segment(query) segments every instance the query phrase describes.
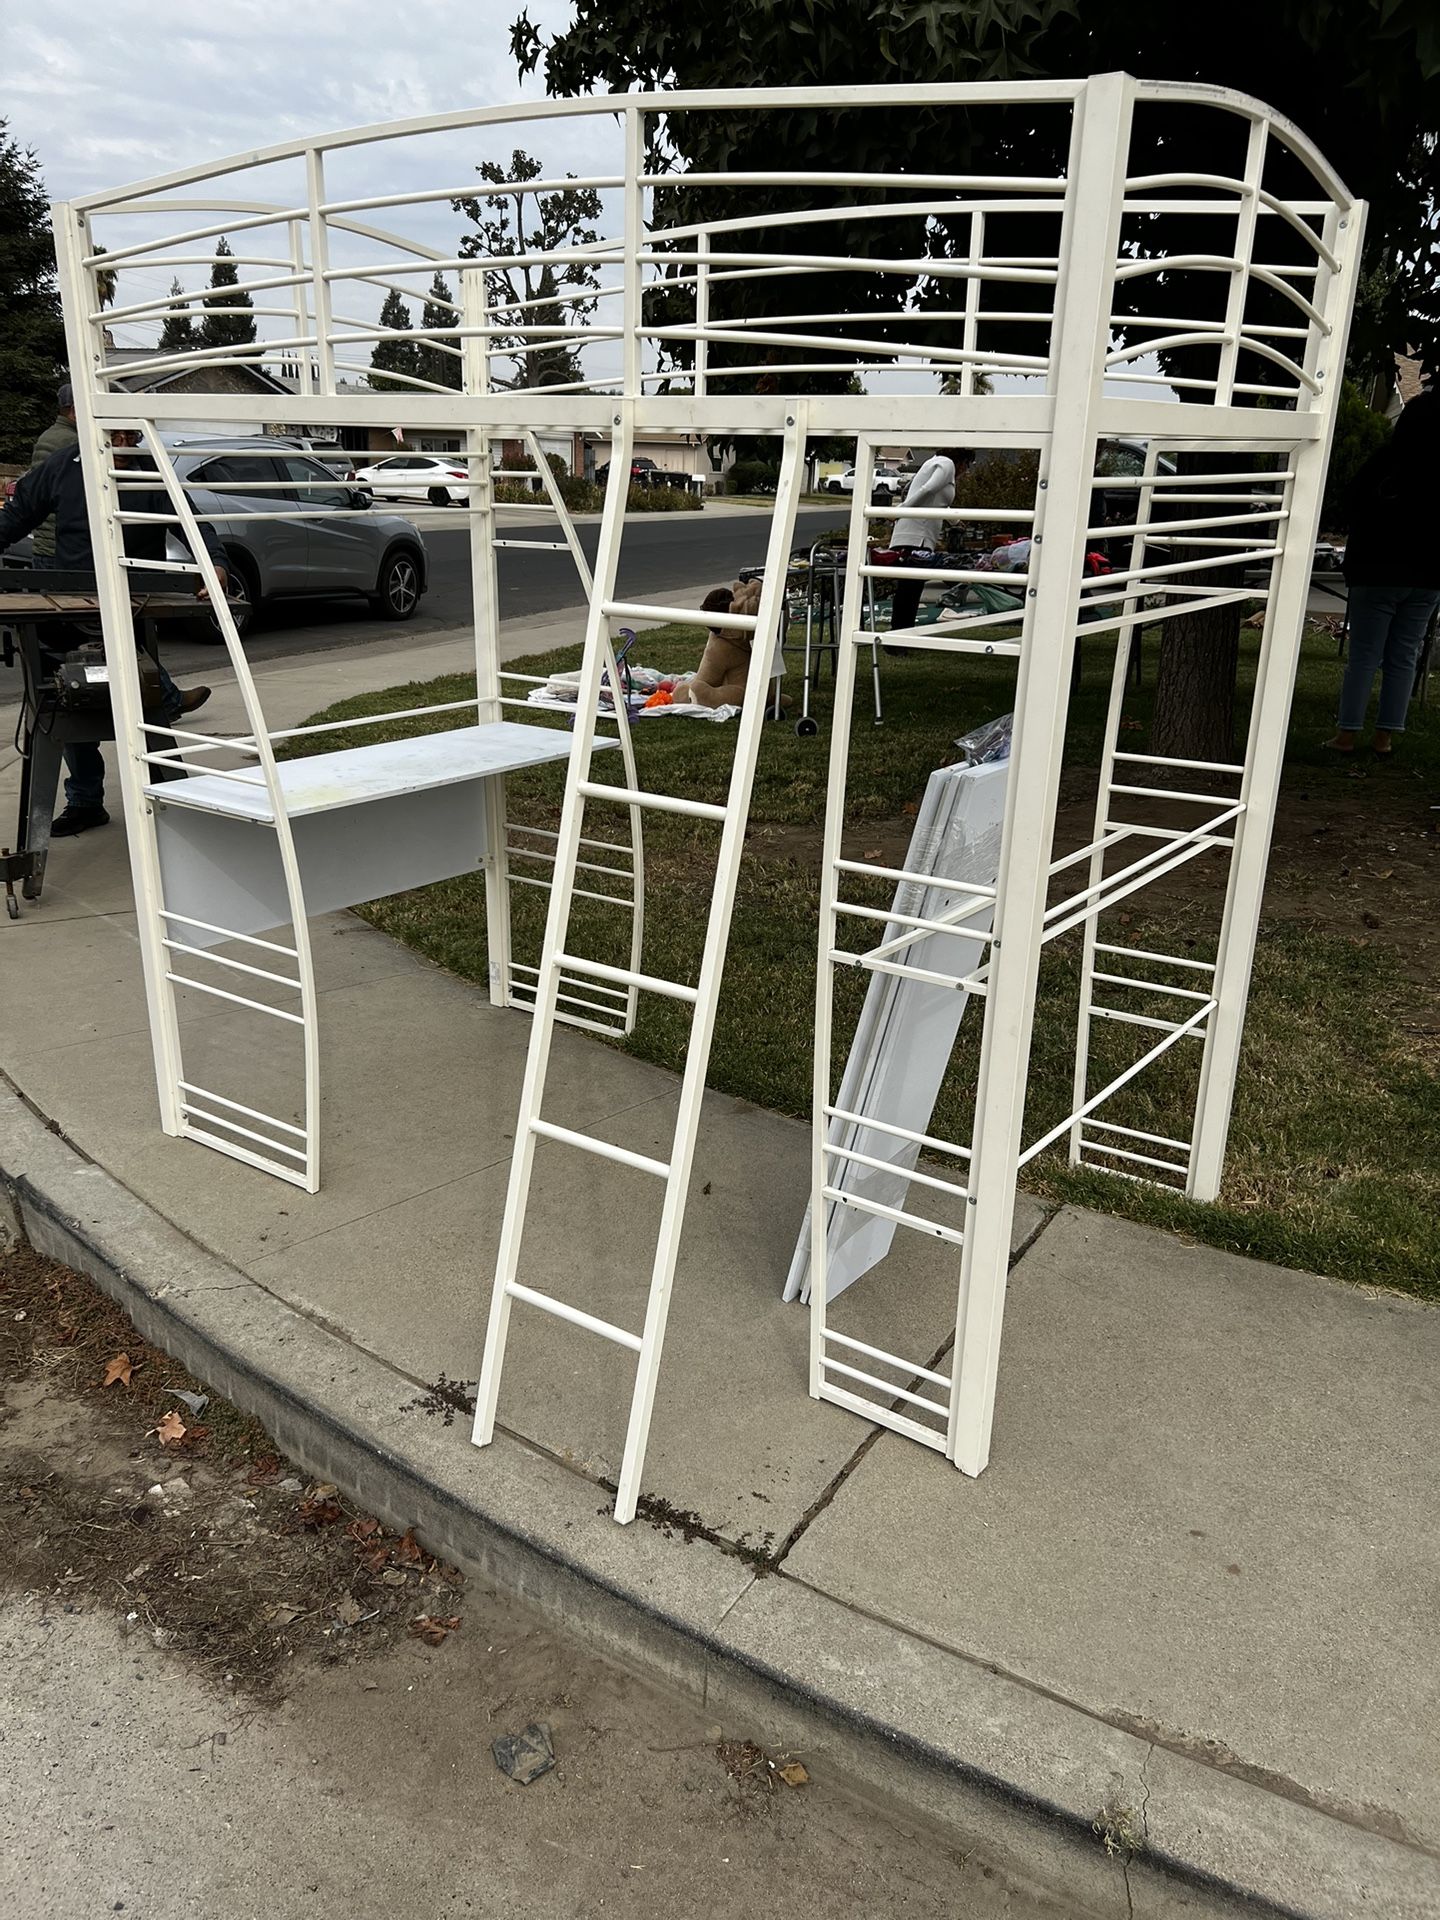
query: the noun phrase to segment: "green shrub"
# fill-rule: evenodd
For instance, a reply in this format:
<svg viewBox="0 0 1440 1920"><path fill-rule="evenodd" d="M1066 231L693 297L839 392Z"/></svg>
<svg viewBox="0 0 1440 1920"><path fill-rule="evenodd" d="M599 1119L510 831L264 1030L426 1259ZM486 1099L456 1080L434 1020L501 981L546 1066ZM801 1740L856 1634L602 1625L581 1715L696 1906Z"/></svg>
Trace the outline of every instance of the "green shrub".
<svg viewBox="0 0 1440 1920"><path fill-rule="evenodd" d="M699 494L692 489L663 486L644 486L632 485L627 496L627 511L634 512L664 513L700 511L702 504Z"/></svg>
<svg viewBox="0 0 1440 1920"><path fill-rule="evenodd" d="M777 463L758 459L737 460L726 475L726 492L733 494L745 494L774 489L778 480L779 468Z"/></svg>

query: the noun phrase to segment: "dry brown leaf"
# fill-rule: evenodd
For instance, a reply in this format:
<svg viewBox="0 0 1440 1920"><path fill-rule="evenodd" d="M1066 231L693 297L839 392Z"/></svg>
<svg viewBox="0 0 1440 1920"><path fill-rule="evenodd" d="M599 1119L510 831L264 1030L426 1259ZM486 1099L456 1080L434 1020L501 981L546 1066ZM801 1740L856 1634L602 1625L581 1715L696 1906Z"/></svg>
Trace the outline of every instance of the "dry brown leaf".
<svg viewBox="0 0 1440 1920"><path fill-rule="evenodd" d="M410 1621L410 1633L421 1638L429 1645L438 1647L460 1624L460 1616L439 1617L423 1614Z"/></svg>
<svg viewBox="0 0 1440 1920"><path fill-rule="evenodd" d="M426 1556L415 1540L413 1529L407 1530L394 1549L395 1559L403 1565L420 1565Z"/></svg>
<svg viewBox="0 0 1440 1920"><path fill-rule="evenodd" d="M164 1414L155 1428L151 1430L163 1445L178 1445L186 1436L188 1430L184 1422L173 1409Z"/></svg>
<svg viewBox="0 0 1440 1920"><path fill-rule="evenodd" d="M127 1353L120 1353L110 1360L106 1366L102 1383L103 1387L109 1388L118 1382L127 1388L130 1384L132 1375L138 1363L132 1362Z"/></svg>
<svg viewBox="0 0 1440 1920"><path fill-rule="evenodd" d="M789 1787L796 1788L803 1786L809 1782L808 1771L803 1764L797 1761L793 1761L777 1769L779 1778Z"/></svg>
<svg viewBox="0 0 1440 1920"><path fill-rule="evenodd" d="M296 1517L304 1528L315 1530L338 1521L343 1517L342 1509L334 1500L307 1498L299 1503L296 1509Z"/></svg>
<svg viewBox="0 0 1440 1920"><path fill-rule="evenodd" d="M372 1518L356 1518L347 1529L347 1535L358 1542L366 1541L377 1532L378 1522Z"/></svg>

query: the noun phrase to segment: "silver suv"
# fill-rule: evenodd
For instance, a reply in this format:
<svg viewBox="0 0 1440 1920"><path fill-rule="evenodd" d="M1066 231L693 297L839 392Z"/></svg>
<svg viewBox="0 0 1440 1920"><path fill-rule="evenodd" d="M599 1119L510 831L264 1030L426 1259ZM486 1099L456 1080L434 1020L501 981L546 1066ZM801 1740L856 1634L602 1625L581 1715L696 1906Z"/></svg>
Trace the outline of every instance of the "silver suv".
<svg viewBox="0 0 1440 1920"><path fill-rule="evenodd" d="M294 444L273 436L218 439L166 436L179 478L199 486L188 496L196 511L221 517L212 522L229 558L230 608L241 636L253 625L258 610L271 599L359 594L367 599L377 617L403 622L413 616L428 584L428 562L424 541L412 522L398 515L375 513L368 493L337 478L332 468ZM251 517L334 508L333 517L296 519ZM183 550L172 539L173 557L184 558ZM251 483L244 491L227 490L235 483Z"/></svg>

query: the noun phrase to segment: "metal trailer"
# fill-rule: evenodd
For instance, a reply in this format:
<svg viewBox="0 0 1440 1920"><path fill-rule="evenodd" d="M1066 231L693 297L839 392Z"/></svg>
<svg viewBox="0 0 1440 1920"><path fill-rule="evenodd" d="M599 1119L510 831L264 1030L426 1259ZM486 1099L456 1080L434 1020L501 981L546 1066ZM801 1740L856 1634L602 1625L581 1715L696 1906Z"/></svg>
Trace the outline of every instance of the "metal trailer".
<svg viewBox="0 0 1440 1920"><path fill-rule="evenodd" d="M514 1306L542 1311L630 1352L636 1362L615 1517L636 1512L768 683L752 676L725 793L706 800L647 789L623 743L623 774L607 782L598 706L616 622L713 618L618 597L627 474L636 434L770 436L781 465L759 610L747 627L776 632L808 436L849 437L857 450L826 810L816 1027L813 1196L817 1261L835 1185L828 1157L834 973L841 966L926 977L923 943L976 911L990 925L984 958L963 983L985 1008L972 1119L944 1233L907 1205L895 1219L956 1249L957 1335L950 1361L926 1365L878 1348L842 1375L822 1284L812 1288L811 1391L932 1444L973 1474L988 1457L1014 1196L1022 1165L1057 1139L1079 1160L1214 1197L1219 1181L1316 520L1362 235L1363 210L1304 136L1260 103L1222 90L1108 74L1082 80L596 96L434 116L290 142L56 207L57 252L117 704L117 734L164 1127L315 1185L317 1034L306 912L357 894L347 858L420 877L441 858L424 812L442 786L461 797L443 859L484 862L493 999L535 1011L480 1380L474 1439L492 1438ZM175 385L139 395L114 391L103 329L160 325L177 298L154 290L173 273L207 274L225 234L261 338L150 363L151 376L261 358L296 368L292 397L226 395L229 419L332 429L352 422L464 436L468 457L478 683L465 724L400 774L392 745L282 761L228 622L225 636L249 717L240 742L143 724L129 651L122 472L108 459L107 429L139 426L183 526L191 514L158 432L205 422L217 403ZM1032 531L1022 610L998 630L992 614L959 612L903 636L909 648L1014 661L1014 739L997 882L876 945L846 946L839 930L892 916L855 895L917 877L845 853L847 749L857 647L871 647L869 584L893 574L866 554L875 449L896 440L1033 452L1040 476L1030 505L962 515ZM497 668L492 445L556 430L609 439L610 463L563 808L542 856L550 889L544 945L523 989L507 945L511 845L499 772L506 676ZM244 928L236 902L201 929L172 898L165 845L191 782L191 821L260 824L274 838L291 940L247 938L266 963L224 961L298 996L307 1088L303 1125L276 1121L200 1094L183 1076L175 1007L176 968L221 955L198 938ZM1119 749L1120 702L1131 630L1243 595L1266 607L1249 740L1233 765L1190 769ZM689 115L953 113L970 152L1005 151L986 134L1015 109L1054 135L1055 160L1034 173L847 169L675 171L666 140ZM627 1327L520 1276L538 1141L642 1174L662 1196L642 1327ZM662 1155L641 1155L557 1118L547 1077L556 1022L625 1027L641 994L687 1008L689 1028L672 1141ZM1095 589L1080 568L1101 438L1146 443L1147 471L1119 484L1134 498L1130 564L1097 584L1121 610L1085 624L1086 637L1116 636L1116 666L1093 834L1080 848L1055 848L1057 797L1076 634ZM524 182L525 193L585 187L602 196L599 237L523 258L538 277L527 290L442 230L448 203L473 193L480 145L545 144L549 122L586 153L586 173ZM658 811L716 836L714 888L695 975L679 981L645 970L639 924L639 824ZM1229 855L1229 884L1214 960L1128 950L1102 915L1212 848ZM1083 947L1072 1111L1037 1139L1024 1138L1026 1088L1040 957L1050 942L1073 930ZM1163 1057L1187 1047L1197 1060L1193 1125L1161 1139L1113 1119L1115 1095ZM635 938L620 964L581 953L576 903L592 892L629 903ZM458 389L417 369L365 387L371 349L392 336L429 347L461 375ZM393 334L375 316L386 291L423 301L437 271L456 287L436 323ZM1092 1090L1090 1043L1101 1022L1133 1027L1142 1051ZM309 882L302 839L321 810L345 886ZM1232 161L1186 164L1186 128L1219 128ZM1203 477L1157 470L1161 447L1213 458ZM1162 517L1190 550L1182 563L1154 558L1151 533ZM840 306L830 279L859 273L883 296ZM1268 571L1257 590L1220 583L1241 558ZM383 154L394 191L366 190L361 163ZM931 575L952 585L989 579L960 564ZM163 795L150 777L157 762L185 772ZM899 1396L916 1377L933 1390L918 1410ZM1180 824L1143 818L1149 806L1192 810ZM741 285L764 290L763 312L736 305ZM550 385L517 377L548 352ZM1184 351L1190 368L1166 374L1155 355ZM99 272L117 276L114 306L99 301ZM563 541L583 558L552 486Z"/></svg>

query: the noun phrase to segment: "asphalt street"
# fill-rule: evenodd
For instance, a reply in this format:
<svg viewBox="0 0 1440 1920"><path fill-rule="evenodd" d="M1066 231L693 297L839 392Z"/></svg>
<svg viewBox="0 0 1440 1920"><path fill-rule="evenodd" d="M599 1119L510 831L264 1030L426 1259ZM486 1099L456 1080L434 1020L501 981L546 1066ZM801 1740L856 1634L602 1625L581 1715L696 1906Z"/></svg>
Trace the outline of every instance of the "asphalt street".
<svg viewBox="0 0 1440 1920"><path fill-rule="evenodd" d="M443 630L471 624L470 531L458 512L447 525L442 511L417 514L430 558L430 586L415 617L400 624L374 619L355 601L284 602L269 609L247 643L247 656L256 662L322 651L371 639L426 639ZM620 597L645 600L702 581L728 583L742 567L762 562L770 522L763 513L743 516L701 513L627 519L618 579ZM502 623L551 614L583 603L579 580L568 552L507 548L497 554ZM221 658L216 644L185 638L166 641L164 659L175 674L202 673ZM848 502L831 509L806 509L797 516L797 546L844 519ZM551 526L537 518L526 525L502 529L502 538L552 538ZM593 560L599 533L598 517L576 528L584 550ZM0 701L9 695L11 674L0 668Z"/></svg>

